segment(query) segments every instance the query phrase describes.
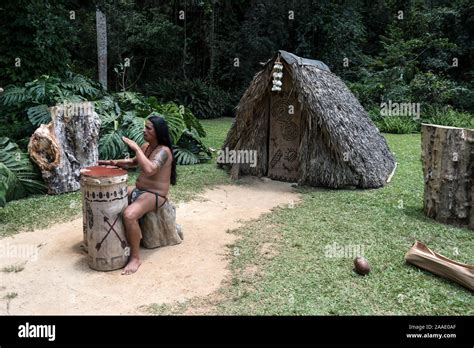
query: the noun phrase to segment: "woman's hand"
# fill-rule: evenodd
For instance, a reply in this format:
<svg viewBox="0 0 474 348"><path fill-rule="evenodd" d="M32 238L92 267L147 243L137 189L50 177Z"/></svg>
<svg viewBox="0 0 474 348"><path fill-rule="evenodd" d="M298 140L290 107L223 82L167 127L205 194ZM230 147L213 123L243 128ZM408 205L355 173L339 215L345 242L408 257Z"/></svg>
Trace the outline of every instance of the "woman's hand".
<svg viewBox="0 0 474 348"><path fill-rule="evenodd" d="M116 166L118 165L116 160L99 160L98 163L99 165L103 164L101 165L109 165Z"/></svg>
<svg viewBox="0 0 474 348"><path fill-rule="evenodd" d="M137 152L139 149L140 151L140 146L134 141L130 139L123 136L122 139L130 148L132 151Z"/></svg>

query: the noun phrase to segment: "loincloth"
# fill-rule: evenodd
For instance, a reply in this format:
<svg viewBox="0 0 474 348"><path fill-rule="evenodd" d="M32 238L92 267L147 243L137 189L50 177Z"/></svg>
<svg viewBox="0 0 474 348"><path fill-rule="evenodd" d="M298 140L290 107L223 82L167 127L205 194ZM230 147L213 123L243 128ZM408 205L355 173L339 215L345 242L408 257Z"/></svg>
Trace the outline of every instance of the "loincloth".
<svg viewBox="0 0 474 348"><path fill-rule="evenodd" d="M156 199L155 209L157 210L163 206L167 201L167 197L159 194L155 192L144 189L140 189L135 187L132 191L131 193L130 202L132 203L136 201L140 196L141 195L146 192L154 194ZM164 202L159 206L158 205L159 197L160 197L164 198Z"/></svg>

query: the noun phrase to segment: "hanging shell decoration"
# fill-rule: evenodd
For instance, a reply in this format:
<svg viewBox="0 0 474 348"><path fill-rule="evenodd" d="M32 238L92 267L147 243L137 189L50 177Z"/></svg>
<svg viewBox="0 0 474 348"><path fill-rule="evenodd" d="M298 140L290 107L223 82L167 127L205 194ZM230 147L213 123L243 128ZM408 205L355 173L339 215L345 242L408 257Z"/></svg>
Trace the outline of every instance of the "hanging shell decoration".
<svg viewBox="0 0 474 348"><path fill-rule="evenodd" d="M273 69L273 74L272 72L273 77L272 84L273 82L272 91L281 91L283 74L283 65L280 61L279 56L275 62Z"/></svg>

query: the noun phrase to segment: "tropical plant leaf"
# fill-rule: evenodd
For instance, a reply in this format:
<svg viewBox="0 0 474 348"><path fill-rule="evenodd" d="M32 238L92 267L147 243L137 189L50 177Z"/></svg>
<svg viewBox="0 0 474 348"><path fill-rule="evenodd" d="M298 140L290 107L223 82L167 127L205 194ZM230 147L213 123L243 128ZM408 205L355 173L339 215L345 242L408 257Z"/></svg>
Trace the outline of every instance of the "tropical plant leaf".
<svg viewBox="0 0 474 348"><path fill-rule="evenodd" d="M41 179L40 175L34 168L27 155L21 152L18 146L7 138L0 138L0 179L1 185L0 191L5 192L4 196L5 202L16 199L22 198L29 194L44 192L46 188Z"/></svg>
<svg viewBox="0 0 474 348"><path fill-rule="evenodd" d="M159 109L162 104L163 103L159 102L157 98L153 96L149 97L145 99L146 104L150 107L147 109Z"/></svg>
<svg viewBox="0 0 474 348"><path fill-rule="evenodd" d="M78 74L74 74L71 72L66 72L66 79L61 82L60 85L65 88L79 94L84 97L93 99L97 97L100 93L99 89L94 86L92 81L83 76Z"/></svg>
<svg viewBox="0 0 474 348"><path fill-rule="evenodd" d="M182 115L180 112L179 107L174 103L164 103L166 104L157 105L156 111L163 116L168 126L169 132L171 137L174 144L176 144L179 139L186 128L186 125Z"/></svg>
<svg viewBox="0 0 474 348"><path fill-rule="evenodd" d="M125 128L125 133L127 137L135 141L138 145L142 145L145 142L143 134L144 125L146 120L143 118L136 116L136 112L129 111L124 114L124 122L123 124Z"/></svg>
<svg viewBox="0 0 474 348"><path fill-rule="evenodd" d="M185 108L185 112L184 112L183 116L186 126L189 130L194 129L195 129L200 137L206 137L206 133L204 129L199 121L194 115L189 108Z"/></svg>
<svg viewBox="0 0 474 348"><path fill-rule="evenodd" d="M1 101L3 105L9 106L24 102L28 100L32 97L31 96L28 92L25 87L20 87L12 85L8 86L7 86L1 96Z"/></svg>
<svg viewBox="0 0 474 348"><path fill-rule="evenodd" d="M177 164L180 165L191 165L199 163L200 161L199 157L188 149L177 146L173 146L173 153Z"/></svg>
<svg viewBox="0 0 474 348"><path fill-rule="evenodd" d="M105 134L109 132L110 130L114 129L113 124L119 119L120 115L120 108L112 96L106 96L101 99L94 102L94 107L101 120L101 132Z"/></svg>
<svg viewBox="0 0 474 348"><path fill-rule="evenodd" d="M128 126L129 124L129 123L133 122L133 118L134 120L137 116L137 112L134 110L130 111L127 111L123 113L122 117L124 126Z"/></svg>
<svg viewBox="0 0 474 348"><path fill-rule="evenodd" d="M102 135L99 140L99 154L101 159L115 159L122 158L128 149L122 139L123 134L121 130L118 129Z"/></svg>
<svg viewBox="0 0 474 348"><path fill-rule="evenodd" d="M114 108L116 103L113 97L111 96L104 96L103 98L96 101L94 101L94 107L96 111L99 115L103 112L106 111L114 111ZM117 114L120 113L120 108L117 113Z"/></svg>
<svg viewBox="0 0 474 348"><path fill-rule="evenodd" d="M144 100L144 99L140 93L132 92L120 92L116 94L119 104L121 108L128 111L138 109L142 109L147 108L147 106Z"/></svg>
<svg viewBox="0 0 474 348"><path fill-rule="evenodd" d="M22 186L28 194L39 193L44 193L46 189L46 187L42 181L40 181L40 176L36 173L33 172L29 173L20 173L16 174L16 175Z"/></svg>
<svg viewBox="0 0 474 348"><path fill-rule="evenodd" d="M4 207L6 205L7 185L6 180L2 179L9 174L7 174L8 169L4 164L0 162L0 207Z"/></svg>
<svg viewBox="0 0 474 348"><path fill-rule="evenodd" d="M21 198L26 196L26 191L22 188L18 179L15 175L13 171L9 169L6 165L0 162L0 178L1 186L5 187L5 193L4 197L5 203L12 200Z"/></svg>
<svg viewBox="0 0 474 348"><path fill-rule="evenodd" d="M2 137L0 140L0 162L4 164L10 170L17 172L27 171L31 169L31 166L29 162L25 160L25 155L21 153L18 145L13 142L8 138Z"/></svg>
<svg viewBox="0 0 474 348"><path fill-rule="evenodd" d="M195 130L189 131L185 130L175 148L187 149L186 150L193 154L198 161L193 163L189 161L183 160L179 162L177 161L178 164L193 164L198 163L209 160L213 157L212 156L211 151L203 144Z"/></svg>
<svg viewBox="0 0 474 348"><path fill-rule="evenodd" d="M206 134L200 123L189 110L184 113L176 104L171 102L163 104L158 102L155 97L145 99L137 93L123 92L105 97L95 102L96 112L101 116L101 136L99 142L100 159L114 159L123 158L128 150L122 139L122 134L133 140L140 145L144 144L143 130L146 117L158 114L164 118L167 123L171 138L176 147L177 164L194 164L211 159L211 153L199 138ZM119 110L115 107L120 104Z"/></svg>
<svg viewBox="0 0 474 348"><path fill-rule="evenodd" d="M43 74L40 78L25 84L25 87L28 88L28 91L34 101L40 103L52 104L55 96L60 95L61 91L58 85L60 83L60 79L56 77L51 77Z"/></svg>
<svg viewBox="0 0 474 348"><path fill-rule="evenodd" d="M48 106L43 104L31 107L27 109L27 114L30 121L33 125L38 126L42 124L46 124L50 122L51 120L51 116L48 110Z"/></svg>
<svg viewBox="0 0 474 348"><path fill-rule="evenodd" d="M103 112L99 114L101 121L101 129L109 129L109 128L113 129L114 122L120 117L113 112Z"/></svg>
<svg viewBox="0 0 474 348"><path fill-rule="evenodd" d="M61 92L59 96L54 98L56 99L55 100L56 104L73 103L80 103L86 101L87 101L87 99L70 91L65 90L61 90Z"/></svg>

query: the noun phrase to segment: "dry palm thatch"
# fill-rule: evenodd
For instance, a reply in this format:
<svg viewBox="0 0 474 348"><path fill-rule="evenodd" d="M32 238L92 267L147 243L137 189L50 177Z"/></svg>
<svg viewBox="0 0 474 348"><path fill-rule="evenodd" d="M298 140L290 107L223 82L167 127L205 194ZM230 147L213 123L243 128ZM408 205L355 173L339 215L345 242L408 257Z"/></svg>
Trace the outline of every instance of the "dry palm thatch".
<svg viewBox="0 0 474 348"><path fill-rule="evenodd" d="M298 153L299 166L298 173L298 183L303 184L335 188L354 186L362 188L376 188L384 185L395 167L395 162L384 138L370 119L367 113L342 80L330 72L323 63L300 58L284 51L280 51L285 73L291 75L292 87L302 108L302 130ZM260 176L268 175L268 130L270 114L270 98L272 79L272 69L278 54L266 63L262 71L258 72L238 104L236 118L227 136L223 149L238 150L257 150L258 164L253 168L248 164L232 164L230 169L233 179L246 174Z"/></svg>

